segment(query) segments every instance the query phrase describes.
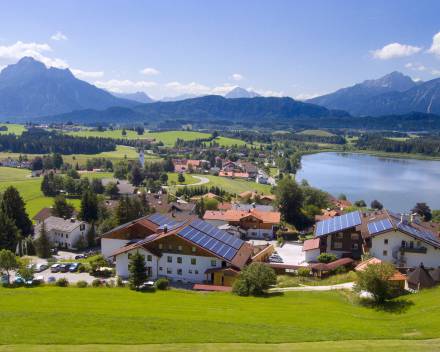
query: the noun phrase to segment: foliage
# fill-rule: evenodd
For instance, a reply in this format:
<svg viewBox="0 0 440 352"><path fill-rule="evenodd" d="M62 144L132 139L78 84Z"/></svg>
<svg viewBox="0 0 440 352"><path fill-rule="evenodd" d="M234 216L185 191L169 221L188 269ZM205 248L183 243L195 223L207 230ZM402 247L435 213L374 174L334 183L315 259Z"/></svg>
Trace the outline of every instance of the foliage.
<svg viewBox="0 0 440 352"><path fill-rule="evenodd" d="M15 255L12 251L5 249L1 249L0 252L0 273L4 271L6 273L8 280L8 284L10 281L10 271L15 270L19 267L19 263L16 256Z"/></svg>
<svg viewBox="0 0 440 352"><path fill-rule="evenodd" d="M425 203L417 203L413 209L410 211L413 213L415 213L421 216L422 216L424 221L429 221L432 219L432 215L430 207Z"/></svg>
<svg viewBox="0 0 440 352"><path fill-rule="evenodd" d="M359 200L357 201L356 202L355 200L354 205L359 208L363 208L367 206L366 202L363 200Z"/></svg>
<svg viewBox="0 0 440 352"><path fill-rule="evenodd" d="M305 277L311 276L310 275L310 269L307 267L302 267L297 270L297 271L298 276Z"/></svg>
<svg viewBox="0 0 440 352"><path fill-rule="evenodd" d="M167 278L159 278L155 283L155 287L160 290L166 290L168 288L169 284L169 282Z"/></svg>
<svg viewBox="0 0 440 352"><path fill-rule="evenodd" d="M357 272L357 277L355 289L358 291L367 291L373 295L374 299L377 303L382 303L388 299L391 298L392 288L391 284L389 280L394 273L396 269L393 265L389 263L384 262L377 264L371 264L366 267L363 271Z"/></svg>
<svg viewBox="0 0 440 352"><path fill-rule="evenodd" d="M51 251L50 253L51 245L50 240L48 234L47 235L44 220L42 224L41 224L39 236L34 240L34 244L36 251L38 257L43 258L47 258L51 257Z"/></svg>
<svg viewBox="0 0 440 352"><path fill-rule="evenodd" d="M91 285L93 286L91 287L98 287L102 286L102 282L101 279L97 279L99 278L93 280Z"/></svg>
<svg viewBox="0 0 440 352"><path fill-rule="evenodd" d="M129 279L130 289L134 290L138 290L141 285L147 280L147 270L145 262L145 257L138 252L131 254L129 262Z"/></svg>
<svg viewBox="0 0 440 352"><path fill-rule="evenodd" d="M371 203L370 207L373 209L379 210L383 209L383 207L382 203L381 203L377 200L373 200Z"/></svg>
<svg viewBox="0 0 440 352"><path fill-rule="evenodd" d="M276 285L276 275L273 269L263 263L259 263L255 262L247 266L242 270L238 279L234 283L233 288L233 292L238 295L243 296L247 296L251 295L255 296L259 296L263 295L268 288L272 285Z"/></svg>
<svg viewBox="0 0 440 352"><path fill-rule="evenodd" d="M25 204L17 189L13 186L9 186L4 192L2 197L1 208L2 212L8 217L13 220L16 226L20 231L23 236L29 236L32 232L32 223L25 209Z"/></svg>
<svg viewBox="0 0 440 352"><path fill-rule="evenodd" d="M87 246L90 247L94 247L96 244L96 236L95 225L93 221L90 225L90 227L87 233Z"/></svg>
<svg viewBox="0 0 440 352"><path fill-rule="evenodd" d="M14 221L6 215L5 211L0 207L0 249L8 249L12 251L15 251L20 235L20 231L14 223Z"/></svg>
<svg viewBox="0 0 440 352"><path fill-rule="evenodd" d="M69 282L66 278L62 277L63 278L59 278L55 283L56 286L61 287L67 287L69 286Z"/></svg>
<svg viewBox="0 0 440 352"><path fill-rule="evenodd" d="M88 285L87 281L81 280L77 282L76 285L79 288L86 288Z"/></svg>
<svg viewBox="0 0 440 352"><path fill-rule="evenodd" d="M101 255L98 255L94 257L89 262L92 274L97 272L96 271L100 268L109 266L105 258Z"/></svg>
<svg viewBox="0 0 440 352"><path fill-rule="evenodd" d="M304 198L303 193L301 189L291 177L284 177L278 184L275 192L278 206L282 216L284 220L295 225L296 227L300 227L303 216L301 212L301 208L303 204Z"/></svg>
<svg viewBox="0 0 440 352"><path fill-rule="evenodd" d="M62 195L59 195L55 197L51 211L53 216L61 217L62 218L71 218L73 214L74 210L74 206L72 204L67 202L66 198Z"/></svg>
<svg viewBox="0 0 440 352"><path fill-rule="evenodd" d="M124 196L120 198L120 199L117 207L115 213L118 224L120 225L139 218L145 215L149 211L149 207L145 210L144 205L139 197L135 196L129 197L131 196Z"/></svg>
<svg viewBox="0 0 440 352"><path fill-rule="evenodd" d="M321 263L329 263L335 261L337 259L336 255L335 255L331 253L321 253L317 258L317 260Z"/></svg>
<svg viewBox="0 0 440 352"><path fill-rule="evenodd" d="M83 194L81 201L81 204L79 216L82 220L88 222L92 222L98 220L98 200L96 194L94 193L90 190L86 190Z"/></svg>
<svg viewBox="0 0 440 352"><path fill-rule="evenodd" d="M105 194L111 198L113 199L117 197L119 193L119 189L117 184L114 182L110 182L106 185L105 190Z"/></svg>
<svg viewBox="0 0 440 352"><path fill-rule="evenodd" d="M179 173L178 176L178 182L181 183L185 182L185 178L183 174L184 173Z"/></svg>

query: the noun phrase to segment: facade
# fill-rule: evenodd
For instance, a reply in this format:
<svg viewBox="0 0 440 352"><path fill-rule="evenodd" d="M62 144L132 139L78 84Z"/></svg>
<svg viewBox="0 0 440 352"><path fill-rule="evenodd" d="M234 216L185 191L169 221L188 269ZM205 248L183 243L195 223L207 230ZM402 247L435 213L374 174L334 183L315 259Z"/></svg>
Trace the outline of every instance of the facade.
<svg viewBox="0 0 440 352"><path fill-rule="evenodd" d="M80 240L85 240L89 228L89 224L83 221L80 221L73 218L69 219L65 219L53 216L50 216L44 220L45 230L52 244L59 248L74 249L78 249L77 245ZM35 228L36 237L39 236L43 222Z"/></svg>

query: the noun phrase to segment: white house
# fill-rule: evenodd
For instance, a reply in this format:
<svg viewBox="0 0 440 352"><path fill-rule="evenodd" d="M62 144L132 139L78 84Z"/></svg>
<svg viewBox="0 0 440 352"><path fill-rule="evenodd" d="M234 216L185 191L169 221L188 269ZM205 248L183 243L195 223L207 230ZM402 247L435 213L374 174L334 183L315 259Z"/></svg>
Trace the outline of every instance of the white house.
<svg viewBox="0 0 440 352"><path fill-rule="evenodd" d="M62 218L53 216L49 216L44 222L45 230L52 244L60 248L73 249L77 249L77 245L81 238L86 241L86 236L89 229L89 224L83 221L80 221L73 218L67 219ZM42 223L35 228L36 237L38 237L40 234Z"/></svg>

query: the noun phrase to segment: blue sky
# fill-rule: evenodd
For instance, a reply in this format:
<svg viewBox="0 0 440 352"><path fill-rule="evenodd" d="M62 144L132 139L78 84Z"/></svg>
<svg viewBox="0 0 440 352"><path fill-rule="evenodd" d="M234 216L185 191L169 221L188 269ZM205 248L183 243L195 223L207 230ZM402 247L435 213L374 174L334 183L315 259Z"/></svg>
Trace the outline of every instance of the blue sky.
<svg viewBox="0 0 440 352"><path fill-rule="evenodd" d="M366 79L378 77L397 69L416 79L426 80L440 77L440 34L434 38L440 31L440 1L371 1L293 1L193 1L189 0L161 1L64 1L0 1L0 67L15 62L23 55L31 55L50 65L70 68L76 76L102 87L116 91L131 92L141 90L156 98L186 94L224 93L236 85L255 90L266 95L285 95L302 98L325 93Z"/></svg>

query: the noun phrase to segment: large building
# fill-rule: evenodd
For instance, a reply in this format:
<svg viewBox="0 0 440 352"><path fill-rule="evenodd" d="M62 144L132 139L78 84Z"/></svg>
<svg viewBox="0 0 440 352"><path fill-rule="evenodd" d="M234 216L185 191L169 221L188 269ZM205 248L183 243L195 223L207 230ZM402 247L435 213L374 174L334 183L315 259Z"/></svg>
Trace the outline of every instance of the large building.
<svg viewBox="0 0 440 352"><path fill-rule="evenodd" d="M323 252L332 253L339 257L349 257L360 260L361 255L367 253L380 260L390 262L400 268L411 268L416 267L423 263L427 267L433 268L440 265L440 239L437 230L413 217L409 217L383 210L364 213L357 211L334 217L317 223L314 238L306 241L303 248L308 262L316 261L318 255Z"/></svg>
<svg viewBox="0 0 440 352"><path fill-rule="evenodd" d="M144 255L149 277L153 280L164 276L171 280L192 283L203 283L230 286L242 268L256 258L260 261L265 261L264 254L270 255L270 251L256 250L253 246L206 222L195 218L190 218L184 221L176 221L164 215L156 213L121 226L105 234L101 241L103 254L114 259L116 264L116 272L118 276L125 278L129 277L129 261L132 254L138 252ZM112 247L112 253L108 254Z"/></svg>

